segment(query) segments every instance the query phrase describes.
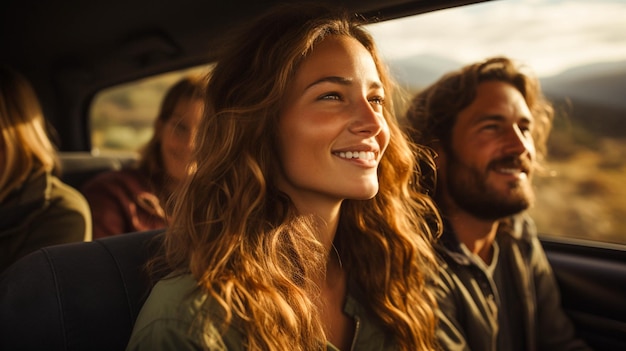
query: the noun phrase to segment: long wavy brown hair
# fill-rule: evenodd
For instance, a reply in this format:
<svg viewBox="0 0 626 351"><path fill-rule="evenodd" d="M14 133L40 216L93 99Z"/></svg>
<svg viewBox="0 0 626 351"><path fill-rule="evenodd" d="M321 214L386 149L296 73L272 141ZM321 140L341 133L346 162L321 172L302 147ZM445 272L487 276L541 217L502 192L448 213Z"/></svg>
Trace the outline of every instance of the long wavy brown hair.
<svg viewBox="0 0 626 351"><path fill-rule="evenodd" d="M316 307L317 290L311 278L326 265L327 257L315 235L315 220L298 214L287 195L278 190L274 182L279 167L277 153L277 126L284 97L300 64L321 40L330 35L354 37L372 54L387 96L393 94L393 84L371 37L363 28L359 17L341 14L323 7L286 6L271 11L246 27L224 48L209 78L204 115L197 137L194 159L198 169L184 182L177 197L171 227L166 233L164 258L169 269L179 273L191 273L199 283L199 287L224 308L225 324L237 323L246 337L245 344L249 350L322 350L326 337ZM342 205L340 222L334 242L350 279L364 294L363 303L380 322L400 350L430 350L434 348L435 319L433 294L426 287L434 273L434 256L430 245L433 235L426 219L438 218L431 200L410 184L416 179L416 155L426 155L408 141L399 127L390 102L385 104L384 114L390 129L391 140L378 169L380 188L376 197L366 201L345 200Z"/></svg>

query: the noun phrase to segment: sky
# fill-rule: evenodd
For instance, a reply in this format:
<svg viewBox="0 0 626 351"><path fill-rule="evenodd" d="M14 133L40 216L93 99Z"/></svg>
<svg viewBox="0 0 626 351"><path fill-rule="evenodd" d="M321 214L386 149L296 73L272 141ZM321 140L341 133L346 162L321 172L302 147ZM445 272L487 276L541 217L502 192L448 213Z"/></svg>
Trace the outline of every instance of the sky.
<svg viewBox="0 0 626 351"><path fill-rule="evenodd" d="M384 56L390 60L425 54L440 56L465 64L495 55L505 55L527 64L542 78L557 74L571 67L597 62L626 61L626 0L497 0L434 12L376 24L368 26Z"/></svg>

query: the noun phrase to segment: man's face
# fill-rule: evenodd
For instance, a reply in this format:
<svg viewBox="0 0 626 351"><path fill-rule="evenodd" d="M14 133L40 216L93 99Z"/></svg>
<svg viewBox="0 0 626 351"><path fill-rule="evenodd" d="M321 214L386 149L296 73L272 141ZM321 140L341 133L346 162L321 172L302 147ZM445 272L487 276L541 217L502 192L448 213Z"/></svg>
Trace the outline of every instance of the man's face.
<svg viewBox="0 0 626 351"><path fill-rule="evenodd" d="M447 202L445 206L451 205L480 219L495 220L517 213L528 208L534 200L534 195L531 185L531 172L535 154L535 149L531 133L533 126L533 117L521 93L513 86L505 82L491 81L479 84L476 98L470 105L460 112L453 128L451 142L448 148L440 150L439 171L442 192Z"/></svg>

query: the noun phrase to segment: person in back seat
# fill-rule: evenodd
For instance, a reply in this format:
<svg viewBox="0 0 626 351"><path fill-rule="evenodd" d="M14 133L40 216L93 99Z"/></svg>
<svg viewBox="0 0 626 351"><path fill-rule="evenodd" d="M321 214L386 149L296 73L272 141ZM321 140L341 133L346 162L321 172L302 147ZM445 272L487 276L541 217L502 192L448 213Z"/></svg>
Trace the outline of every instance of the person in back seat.
<svg viewBox="0 0 626 351"><path fill-rule="evenodd" d="M189 171L188 162L192 151L193 139L202 115L204 76L185 76L168 90L161 104L160 110L154 126L155 131L152 138L144 148L139 163L135 168L106 172L95 177L87 182L81 189L91 206L93 219L93 239L125 233L162 228L167 224L167 200L174 189Z"/></svg>
<svg viewBox="0 0 626 351"><path fill-rule="evenodd" d="M0 65L0 272L21 257L42 247L52 245L72 242L87 241L91 239L91 219L88 204L82 195L76 190L61 182L57 176L60 172L60 164L54 147L48 136L41 106L34 90L26 78L12 68Z"/></svg>

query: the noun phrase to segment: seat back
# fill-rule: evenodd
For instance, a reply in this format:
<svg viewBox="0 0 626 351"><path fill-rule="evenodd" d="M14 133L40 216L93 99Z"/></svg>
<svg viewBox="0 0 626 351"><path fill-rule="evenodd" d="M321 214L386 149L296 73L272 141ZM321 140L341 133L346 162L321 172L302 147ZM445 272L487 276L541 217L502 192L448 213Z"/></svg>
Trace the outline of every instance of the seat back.
<svg viewBox="0 0 626 351"><path fill-rule="evenodd" d="M74 243L47 247L30 254L15 263L0 276L0 350L56 350L71 351L124 350L129 338L136 318L154 282L143 268L148 258L158 251L161 242L163 230L145 231L100 239L92 242Z"/></svg>
<svg viewBox="0 0 626 351"><path fill-rule="evenodd" d="M61 179L67 184L79 190L85 182L101 172L119 170L129 166L137 160L137 156L128 154L121 155L101 156L95 156L88 152L60 152L59 157L61 162L62 174Z"/></svg>

